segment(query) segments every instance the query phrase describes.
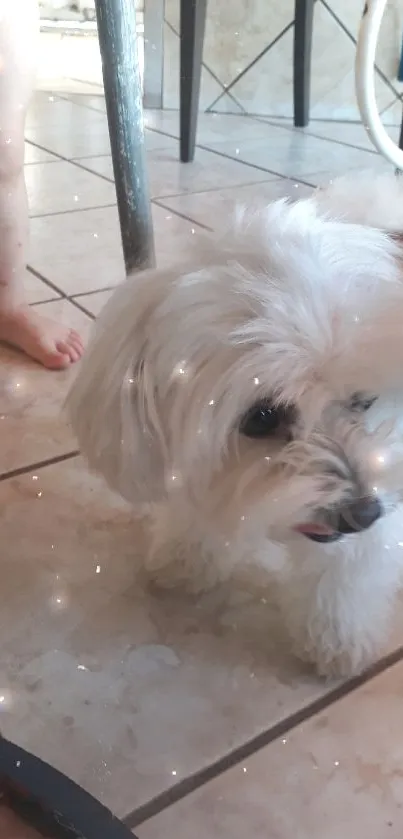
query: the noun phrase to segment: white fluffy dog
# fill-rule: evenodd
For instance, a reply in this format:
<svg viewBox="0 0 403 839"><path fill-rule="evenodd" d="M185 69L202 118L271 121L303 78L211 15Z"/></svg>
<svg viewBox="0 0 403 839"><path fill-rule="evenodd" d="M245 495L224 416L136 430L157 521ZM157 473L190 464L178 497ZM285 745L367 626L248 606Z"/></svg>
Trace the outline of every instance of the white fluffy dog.
<svg viewBox="0 0 403 839"><path fill-rule="evenodd" d="M151 510L150 550L144 564L165 585L188 581L196 591L225 579L237 564L254 563L271 569L281 564L280 602L295 651L302 658L315 663L320 674L352 674L369 664L386 640L391 609L403 566L403 300L403 182L395 177L364 173L361 177L342 179L296 204L282 199L257 211L239 213L229 234L220 240L207 238L193 265L130 276L107 304L69 399L69 409L82 451L91 466L137 508Z"/></svg>

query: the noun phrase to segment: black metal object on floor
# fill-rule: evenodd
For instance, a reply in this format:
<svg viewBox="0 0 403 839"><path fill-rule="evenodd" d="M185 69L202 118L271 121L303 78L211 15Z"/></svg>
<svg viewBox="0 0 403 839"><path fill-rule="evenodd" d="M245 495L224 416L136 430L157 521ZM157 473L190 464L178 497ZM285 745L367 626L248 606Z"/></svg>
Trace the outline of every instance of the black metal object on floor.
<svg viewBox="0 0 403 839"><path fill-rule="evenodd" d="M119 839L136 839L131 831L105 807L75 783L58 771L35 756L0 736L0 792L9 804L25 822L50 839Z"/></svg>
<svg viewBox="0 0 403 839"><path fill-rule="evenodd" d="M180 154L182 162L188 162L194 159L200 91L204 39L207 9L207 0L181 0L180 41ZM312 40L315 0L295 0L295 10L293 67L294 125L300 127L306 126L309 121L310 91L311 85L311 62Z"/></svg>
<svg viewBox="0 0 403 839"><path fill-rule="evenodd" d="M400 149L403 150L403 112L402 115L402 119L400 129L399 139L399 143L398 144ZM403 108L403 102L402 104L402 110Z"/></svg>
<svg viewBox="0 0 403 839"><path fill-rule="evenodd" d="M311 69L312 38L313 26L314 0L296 0L295 5L294 39L293 46L293 91L294 125L298 127L304 127L308 125L310 113Z"/></svg>
<svg viewBox="0 0 403 839"><path fill-rule="evenodd" d="M191 162L194 157L198 116L204 40L207 6L207 0L180 0L180 158L182 162Z"/></svg>
<svg viewBox="0 0 403 839"><path fill-rule="evenodd" d="M134 0L96 0L96 9L107 113L122 240L126 269L128 273L154 265L154 242L145 153L141 80L139 69L136 33L136 11Z"/></svg>

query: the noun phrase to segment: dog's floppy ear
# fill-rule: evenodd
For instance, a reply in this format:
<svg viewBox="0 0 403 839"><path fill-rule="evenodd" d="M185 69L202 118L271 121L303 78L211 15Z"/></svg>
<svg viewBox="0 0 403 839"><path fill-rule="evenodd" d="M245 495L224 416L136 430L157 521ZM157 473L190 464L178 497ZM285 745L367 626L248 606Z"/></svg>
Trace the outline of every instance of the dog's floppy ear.
<svg viewBox="0 0 403 839"><path fill-rule="evenodd" d="M153 316L158 305L163 301L170 286L170 277L147 271L125 281L108 302L96 325L95 332L75 382L68 397L66 406L81 449L91 469L103 475L110 486L135 506L158 501L165 497L165 472L167 465L167 444L161 419L157 388L153 373L154 363L149 354L149 339L155 326Z"/></svg>

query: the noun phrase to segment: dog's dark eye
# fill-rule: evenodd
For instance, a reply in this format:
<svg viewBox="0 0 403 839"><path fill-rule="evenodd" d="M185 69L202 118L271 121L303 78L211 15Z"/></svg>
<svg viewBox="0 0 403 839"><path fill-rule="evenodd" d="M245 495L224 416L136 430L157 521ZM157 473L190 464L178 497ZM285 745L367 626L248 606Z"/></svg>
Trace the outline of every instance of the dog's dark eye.
<svg viewBox="0 0 403 839"><path fill-rule="evenodd" d="M376 401L377 397L375 396L371 396L367 394L359 393L355 393L352 397L349 404L350 409L354 411L361 412L367 412Z"/></svg>
<svg viewBox="0 0 403 839"><path fill-rule="evenodd" d="M284 422L286 415L285 410L280 406L273 406L266 402L262 402L255 405L245 416L242 420L240 426L240 432L246 436L253 438L262 438L267 437L275 433L279 427Z"/></svg>

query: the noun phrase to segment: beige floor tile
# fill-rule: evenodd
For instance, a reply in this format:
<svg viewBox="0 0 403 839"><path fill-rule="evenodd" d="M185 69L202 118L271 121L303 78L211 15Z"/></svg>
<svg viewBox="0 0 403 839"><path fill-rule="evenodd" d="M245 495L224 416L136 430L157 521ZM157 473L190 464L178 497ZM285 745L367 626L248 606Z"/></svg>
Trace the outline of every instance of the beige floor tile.
<svg viewBox="0 0 403 839"><path fill-rule="evenodd" d="M2 445L0 449L0 474L71 451L77 446L62 414L62 406L76 368L61 372L49 372L16 351L2 346L0 352L1 369L0 380L0 421ZM82 312L66 300L57 300L40 306L41 312L75 328L86 337L93 322Z"/></svg>
<svg viewBox="0 0 403 839"><path fill-rule="evenodd" d="M39 78L37 82L37 90L46 94L50 89L56 94L62 97L74 94L93 96L102 95L103 90L101 86L95 83L86 82L78 79L68 77L59 77L57 70L48 74L46 78Z"/></svg>
<svg viewBox="0 0 403 839"><path fill-rule="evenodd" d="M145 132L146 149L151 152L156 150L167 149L171 151L173 155L176 155L176 158L179 159L179 139L154 131L150 131L146 129Z"/></svg>
<svg viewBox="0 0 403 839"><path fill-rule="evenodd" d="M401 839L403 823L403 742L400 735L403 682L403 665L399 664L382 675L234 768L139 828L140 839L159 839L164 836L186 839L193 835L201 839L243 839L246 835L254 839L291 839L339 839L343 836L353 839Z"/></svg>
<svg viewBox="0 0 403 839"><path fill-rule="evenodd" d="M402 103L400 99L395 99L382 113L382 119L385 125L395 126L399 128L401 124L402 120Z"/></svg>
<svg viewBox="0 0 403 839"><path fill-rule="evenodd" d="M70 93L72 94L67 94L62 98L67 98L68 100L73 102L78 105L84 107L88 107L101 112L106 113L106 106L104 94L100 93L99 95L85 95L78 93Z"/></svg>
<svg viewBox="0 0 403 839"><path fill-rule="evenodd" d="M185 193L199 192L204 190L239 185L266 180L271 176L267 173L251 166L244 165L238 161L197 148L195 159L192 163L183 164L179 160L179 150L176 143L173 149L157 149L149 153L147 158L151 197L160 197ZM85 160L85 166L93 171L108 177L113 177L110 157L98 157Z"/></svg>
<svg viewBox="0 0 403 839"><path fill-rule="evenodd" d="M69 124L74 128L75 116L80 117L76 107L70 100L61 98L56 94L51 92L47 93L37 91L34 95L31 103L28 109L25 127L29 130L37 127L61 124L65 124L66 129Z"/></svg>
<svg viewBox="0 0 403 839"><path fill-rule="evenodd" d="M31 248L29 264L45 277L49 277L56 286L69 295L100 290L117 284L125 277L117 209L113 207L42 218L34 218L31 222ZM167 210L154 206L153 214L158 264L166 266L185 258L191 254L197 228Z"/></svg>
<svg viewBox="0 0 403 839"><path fill-rule="evenodd" d="M50 167L47 163L26 167L25 176L31 217L41 215L109 205L115 203L116 197L114 185L71 163L62 161L55 163Z"/></svg>
<svg viewBox="0 0 403 839"><path fill-rule="evenodd" d="M326 686L307 674L289 656L278 629L276 612L267 589L265 599L238 582L196 599L177 592L162 592L144 585L137 571L144 551L144 537L125 505L90 476L78 458L0 483L3 552L0 621L2 652L0 675L2 703L1 724L3 734L53 764L122 815L205 766L326 691Z"/></svg>
<svg viewBox="0 0 403 839"><path fill-rule="evenodd" d="M144 120L145 126L165 132L175 137L179 137L179 111L175 109L170 110L166 109L161 110L144 110Z"/></svg>
<svg viewBox="0 0 403 839"><path fill-rule="evenodd" d="M26 139L66 158L78 158L110 153L110 145L104 98L100 96L80 96L63 98L53 95L39 97L38 93L27 115L26 132ZM175 148L179 145L170 137L157 132L146 131L146 145L148 149Z"/></svg>
<svg viewBox="0 0 403 839"><path fill-rule="evenodd" d="M40 303L56 299L61 296L57 292L29 271L27 270L24 276L24 286L27 302L30 304Z"/></svg>
<svg viewBox="0 0 403 839"><path fill-rule="evenodd" d="M311 193L312 189L294 181L282 179L245 186L186 195L163 199L165 206L170 208L174 211L183 214L199 223L209 226L215 229L225 228L228 224L229 219L237 206L259 206L283 197L294 199L305 197Z"/></svg>
<svg viewBox="0 0 403 839"><path fill-rule="evenodd" d="M50 102L46 119L38 117L37 122L33 125L27 127L25 133L26 140L36 143L49 151L67 158L86 156L109 153L110 149L109 136L106 117L103 113L62 100ZM58 121L57 117L57 110L62 115Z"/></svg>
<svg viewBox="0 0 403 839"><path fill-rule="evenodd" d="M333 140L337 140L351 144L357 147L366 149L376 155L378 154L364 127L361 123L343 123L319 122L313 121L308 131L304 129L304 133L310 133ZM399 131L398 126L386 126L388 133L394 142L398 143Z"/></svg>
<svg viewBox="0 0 403 839"><path fill-rule="evenodd" d="M32 145L32 143L26 142L25 145L25 164L27 165L39 163L52 162L57 162L58 158L48 152L41 149L36 146Z"/></svg>
<svg viewBox="0 0 403 839"><path fill-rule="evenodd" d="M95 157L77 158L81 165L90 171L109 179L114 180L113 168L111 154L101 155Z"/></svg>
<svg viewBox="0 0 403 839"><path fill-rule="evenodd" d="M265 121L248 116L240 116L231 114L211 113L200 113L198 117L197 136L197 142L202 145L208 145L212 142L217 142L230 140L234 142L241 142L268 137L269 133ZM145 113L145 124L151 129L163 131L179 138L179 112L175 110L153 111L148 109Z"/></svg>
<svg viewBox="0 0 403 839"><path fill-rule="evenodd" d="M307 128L295 130L291 120L285 119L281 120L270 120L270 122L281 127L286 127L297 136L299 133L320 137L339 142L344 143L376 153L374 146L369 137L362 123L313 120ZM399 130L397 126L386 125L387 130L394 142L398 141ZM372 158L369 158L369 164Z"/></svg>
<svg viewBox="0 0 403 839"><path fill-rule="evenodd" d="M78 297L74 298L80 306L82 306L93 315L98 316L113 292L113 290L102 291L93 293L86 295L79 295Z"/></svg>
<svg viewBox="0 0 403 839"><path fill-rule="evenodd" d="M158 160L167 156L169 160L179 163L179 141L175 138L153 132L145 131L145 143L147 154L148 175L153 186L158 165ZM111 154L105 155L98 155L94 157L78 157L74 160L84 168L113 181L114 177ZM154 152L158 152L157 163L157 168L155 157Z"/></svg>
<svg viewBox="0 0 403 839"><path fill-rule="evenodd" d="M95 34L76 35L71 31L67 33L60 30L49 32L42 32L40 38L38 77L39 85L49 87L55 78L61 88L63 82L80 81L83 88L86 82L91 93L91 86L102 84L102 69L98 41ZM74 85L71 92L75 92ZM52 89L57 89L54 85Z"/></svg>
<svg viewBox="0 0 403 839"><path fill-rule="evenodd" d="M292 132L279 126L272 126L272 133L267 141L258 140L237 144L232 141L211 144L211 148L222 152L242 161L264 167L290 178L299 178L314 183L320 183L350 170L364 169L368 168L385 170L389 165L379 154L369 155L366 151L338 144L332 144L322 139L300 132Z"/></svg>

